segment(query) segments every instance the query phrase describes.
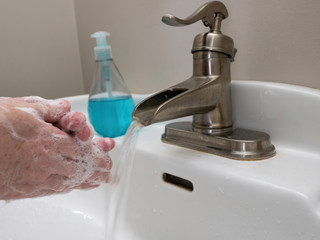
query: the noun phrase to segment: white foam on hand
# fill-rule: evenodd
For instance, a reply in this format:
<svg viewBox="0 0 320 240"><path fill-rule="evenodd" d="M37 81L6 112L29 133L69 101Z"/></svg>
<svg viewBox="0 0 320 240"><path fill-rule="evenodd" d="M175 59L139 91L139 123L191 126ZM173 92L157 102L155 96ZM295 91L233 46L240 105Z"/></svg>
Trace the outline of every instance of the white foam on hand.
<svg viewBox="0 0 320 240"><path fill-rule="evenodd" d="M95 187L104 182L108 182L110 178L110 170L113 165L108 153L114 146L114 141L108 138L104 139L99 138L93 139L94 131L90 124L87 123L83 114L70 112L70 104L64 100L46 100L42 98L31 96L33 97L15 98L0 98L0 142L2 149L0 152L0 198L5 200L46 195L61 192L67 192L76 188L90 188Z"/></svg>

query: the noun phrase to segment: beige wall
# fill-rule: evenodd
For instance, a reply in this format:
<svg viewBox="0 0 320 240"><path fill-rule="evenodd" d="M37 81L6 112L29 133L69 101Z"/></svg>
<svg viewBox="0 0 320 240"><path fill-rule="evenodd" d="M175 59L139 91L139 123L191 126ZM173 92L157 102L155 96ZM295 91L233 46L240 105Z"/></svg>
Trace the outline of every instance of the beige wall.
<svg viewBox="0 0 320 240"><path fill-rule="evenodd" d="M163 14L171 13L184 18L208 0L116 0L75 0L75 5L85 90L89 90L93 68L92 62L94 41L89 37L92 32L99 30L106 30L111 32L110 42L113 48L114 58L131 91L142 93L156 91L182 81L192 74L192 56L190 52L194 36L204 30L201 22L187 27L174 28L164 25L160 20ZM223 0L229 11L229 18L222 23L222 31L233 38L238 52L235 61L232 65L232 79L244 79L282 82L320 88L319 72L320 68L320 0Z"/></svg>
<svg viewBox="0 0 320 240"><path fill-rule="evenodd" d="M74 5L72 0L30 0L26 1L22 0L0 0L0 96L10 96L39 95L48 98L53 98L83 93L83 85L79 50L74 11Z"/></svg>
<svg viewBox="0 0 320 240"><path fill-rule="evenodd" d="M179 28L169 27L159 21L164 13L171 13L185 18L207 0L105 0L27 0L0 0L0 96L40 95L44 97L52 98L79 94L88 92L93 72L93 54L94 40L90 38L90 34L98 30L111 31L110 42L112 46L114 58L131 91L141 93L157 91L184 80L192 74L192 56L190 52L194 36L205 29L201 23ZM320 0L223 0L229 11L230 17L223 22L222 31L234 39L238 52L235 61L232 65L232 79L244 79L283 82L307 86L320 89L319 69L320 43Z"/></svg>

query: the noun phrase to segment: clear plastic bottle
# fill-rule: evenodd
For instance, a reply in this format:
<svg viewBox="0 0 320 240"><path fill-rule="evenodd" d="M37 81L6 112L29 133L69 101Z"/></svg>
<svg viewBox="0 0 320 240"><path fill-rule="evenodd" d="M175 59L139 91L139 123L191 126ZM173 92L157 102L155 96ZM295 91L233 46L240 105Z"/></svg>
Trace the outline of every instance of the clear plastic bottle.
<svg viewBox="0 0 320 240"><path fill-rule="evenodd" d="M89 119L95 130L99 134L104 137L117 137L125 134L132 120L132 114L134 107L134 103L130 93L121 75L112 58L111 49L110 45L107 44L106 37L110 35L108 32L97 32L91 35L92 38L96 38L97 44L95 48L95 56L96 60L94 77L89 97L88 107Z"/></svg>

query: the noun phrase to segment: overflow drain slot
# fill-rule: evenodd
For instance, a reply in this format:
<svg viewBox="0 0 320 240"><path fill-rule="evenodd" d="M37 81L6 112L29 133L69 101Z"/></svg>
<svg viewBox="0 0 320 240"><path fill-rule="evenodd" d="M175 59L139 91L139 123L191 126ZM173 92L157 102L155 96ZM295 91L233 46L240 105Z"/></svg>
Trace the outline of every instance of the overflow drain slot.
<svg viewBox="0 0 320 240"><path fill-rule="evenodd" d="M194 188L193 189L193 184L192 182L188 180L168 173L163 173L162 177L164 182L172 184L176 186L184 189L185 190L192 192Z"/></svg>

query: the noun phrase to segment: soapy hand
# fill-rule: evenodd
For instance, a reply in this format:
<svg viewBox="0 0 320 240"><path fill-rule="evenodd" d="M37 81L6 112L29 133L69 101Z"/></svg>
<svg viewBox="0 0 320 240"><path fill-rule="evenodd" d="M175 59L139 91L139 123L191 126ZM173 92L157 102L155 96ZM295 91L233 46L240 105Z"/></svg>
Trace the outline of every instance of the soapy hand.
<svg viewBox="0 0 320 240"><path fill-rule="evenodd" d="M109 181L112 162L107 152L114 148L114 141L109 138L99 138L93 139L93 131L87 124L85 116L78 112L70 112L70 103L65 100L48 100L38 97L8 98L0 98L0 199L5 200L40 196L69 191L76 188L83 189L97 187L100 183Z"/></svg>

